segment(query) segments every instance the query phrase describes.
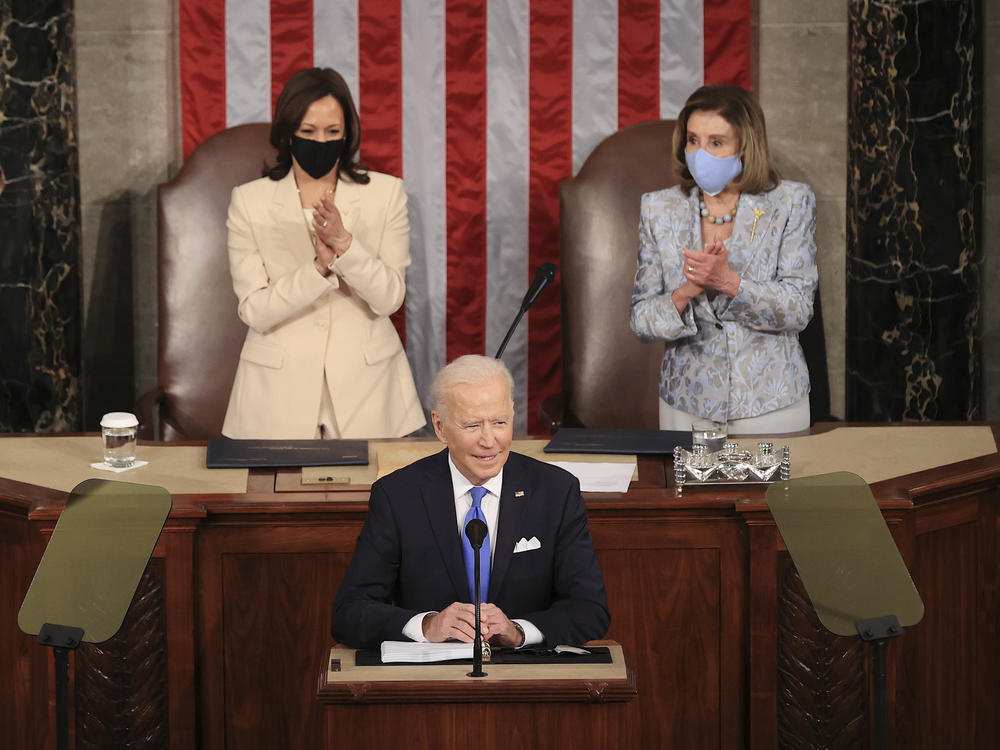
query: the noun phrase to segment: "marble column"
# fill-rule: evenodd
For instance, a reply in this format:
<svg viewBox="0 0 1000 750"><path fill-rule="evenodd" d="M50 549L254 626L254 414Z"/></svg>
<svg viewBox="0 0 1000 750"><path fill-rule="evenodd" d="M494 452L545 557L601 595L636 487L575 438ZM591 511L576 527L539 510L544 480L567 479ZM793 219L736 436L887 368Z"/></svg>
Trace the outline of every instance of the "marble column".
<svg viewBox="0 0 1000 750"><path fill-rule="evenodd" d="M77 151L74 116L72 0L0 0L0 431L67 431L80 429L80 220Z"/></svg>
<svg viewBox="0 0 1000 750"><path fill-rule="evenodd" d="M849 8L849 46L846 354L846 415L848 420L965 420L981 416L981 331L982 128L983 0L851 0Z"/></svg>

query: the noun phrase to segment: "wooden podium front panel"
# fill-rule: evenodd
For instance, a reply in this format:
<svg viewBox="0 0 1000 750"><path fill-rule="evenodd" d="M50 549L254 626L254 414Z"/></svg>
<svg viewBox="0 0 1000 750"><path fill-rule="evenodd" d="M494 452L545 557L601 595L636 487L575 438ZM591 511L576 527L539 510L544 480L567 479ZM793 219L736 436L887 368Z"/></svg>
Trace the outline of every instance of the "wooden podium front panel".
<svg viewBox="0 0 1000 750"><path fill-rule="evenodd" d="M697 748L742 746L744 706L741 687L745 675L744 624L745 577L744 544L740 520L725 512L675 516L661 513L638 522L603 517L599 508L591 511L591 529L604 575L612 618L608 637L621 643L630 655L635 654L631 666L636 671L641 715L656 719L643 721L641 747Z"/></svg>
<svg viewBox="0 0 1000 750"><path fill-rule="evenodd" d="M202 574L200 624L204 712L211 718L204 723L205 748L259 749L313 747L323 734L323 708L315 702L315 655L329 646L332 603L352 555L360 524L311 523L296 524L228 525L205 529L199 553Z"/></svg>
<svg viewBox="0 0 1000 750"><path fill-rule="evenodd" d="M0 735L10 748L35 750L55 745L54 705L50 706L49 696L54 694L54 684L50 676L53 660L52 650L39 644L36 636L25 635L17 625L18 613L44 549L44 541L16 506L9 507L0 496L0 549L2 556L0 579Z"/></svg>
<svg viewBox="0 0 1000 750"><path fill-rule="evenodd" d="M384 750L388 748L431 748L435 750L538 750L544 748L563 748L575 750L636 750L652 746L643 744L639 734L640 710L635 702L604 704L556 703L512 703L327 706L326 750Z"/></svg>
<svg viewBox="0 0 1000 750"><path fill-rule="evenodd" d="M907 562L926 609L923 620L915 627L907 628L897 651L896 747L931 749L947 747L1000 748L1000 677L997 670L1000 665L1000 493L995 486L945 499L931 498L931 502L918 504L914 513L915 536L914 553Z"/></svg>
<svg viewBox="0 0 1000 750"><path fill-rule="evenodd" d="M610 643L613 664L572 664L508 665L484 664L485 678L467 678L468 665L395 665L368 667L354 667L352 649L334 649L330 655L340 657L342 671L321 674L316 697L326 710L326 749L363 750L367 748L405 747L465 750L470 747L503 750L511 748L643 748L640 707L635 703L636 684L619 645Z"/></svg>

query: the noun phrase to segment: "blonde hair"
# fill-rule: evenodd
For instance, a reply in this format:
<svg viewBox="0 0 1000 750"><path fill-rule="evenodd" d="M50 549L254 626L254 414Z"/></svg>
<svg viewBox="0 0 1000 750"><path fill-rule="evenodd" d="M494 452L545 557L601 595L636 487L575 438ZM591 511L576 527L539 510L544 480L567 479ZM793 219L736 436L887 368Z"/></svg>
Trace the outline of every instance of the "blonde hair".
<svg viewBox="0 0 1000 750"><path fill-rule="evenodd" d="M453 387L460 383L482 383L502 375L507 380L511 409L513 409L513 396L514 382L512 374L502 361L482 355L470 355L459 356L440 370L435 377L431 385L431 409L439 413L444 413L448 394Z"/></svg>
<svg viewBox="0 0 1000 750"><path fill-rule="evenodd" d="M734 180L734 187L740 191L752 194L769 191L780 183L781 176L772 164L767 138L764 114L756 100L742 87L722 84L710 84L699 88L689 96L677 118L673 134L673 149L674 167L681 180L681 186L688 191L696 184L687 166L685 156L687 136L687 122L694 111L716 112L724 118L734 129L740 145L739 152L744 171Z"/></svg>

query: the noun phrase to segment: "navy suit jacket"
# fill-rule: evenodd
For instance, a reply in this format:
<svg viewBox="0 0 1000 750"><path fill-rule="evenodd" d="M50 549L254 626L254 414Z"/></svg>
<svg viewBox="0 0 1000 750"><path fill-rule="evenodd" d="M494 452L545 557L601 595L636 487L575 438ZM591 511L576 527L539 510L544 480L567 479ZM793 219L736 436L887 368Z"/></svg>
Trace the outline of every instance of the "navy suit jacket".
<svg viewBox="0 0 1000 750"><path fill-rule="evenodd" d="M340 642L356 648L376 648L384 640L403 640L402 629L413 616L423 611L440 611L452 603L470 601L459 536L448 455L446 450L385 476L373 485L366 519L351 562L334 603L331 633ZM539 628L549 646L581 643L604 636L610 622L603 579L590 535L586 510L576 478L564 470L516 453L510 453L504 471L488 597L510 618L524 618ZM517 541L537 537L540 548L513 554Z"/></svg>

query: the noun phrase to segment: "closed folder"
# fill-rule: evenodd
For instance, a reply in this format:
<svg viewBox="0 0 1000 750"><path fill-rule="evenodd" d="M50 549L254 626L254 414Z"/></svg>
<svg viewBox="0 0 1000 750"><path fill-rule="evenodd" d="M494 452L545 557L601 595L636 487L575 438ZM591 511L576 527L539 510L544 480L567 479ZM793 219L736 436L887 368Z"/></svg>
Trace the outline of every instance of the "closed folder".
<svg viewBox="0 0 1000 750"><path fill-rule="evenodd" d="M212 439L207 442L206 468L302 467L307 466L367 465L369 461L368 441L362 440L314 440Z"/></svg>
<svg viewBox="0 0 1000 750"><path fill-rule="evenodd" d="M691 431L674 431L627 429L604 429L570 428L563 427L559 429L543 450L547 453L593 453L616 454L672 454L675 446L681 446L687 449L691 448Z"/></svg>

